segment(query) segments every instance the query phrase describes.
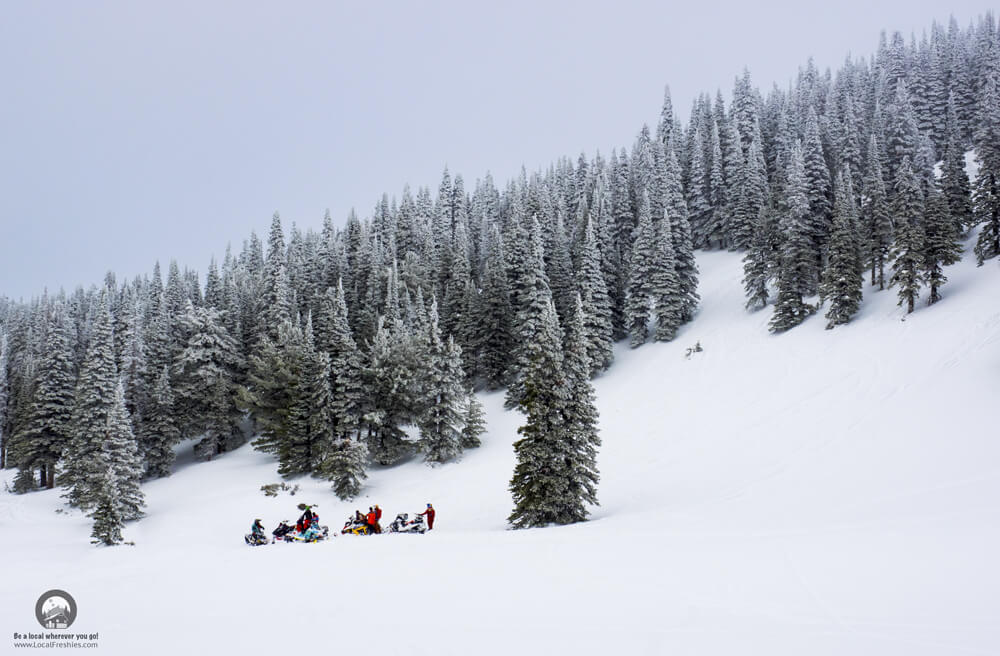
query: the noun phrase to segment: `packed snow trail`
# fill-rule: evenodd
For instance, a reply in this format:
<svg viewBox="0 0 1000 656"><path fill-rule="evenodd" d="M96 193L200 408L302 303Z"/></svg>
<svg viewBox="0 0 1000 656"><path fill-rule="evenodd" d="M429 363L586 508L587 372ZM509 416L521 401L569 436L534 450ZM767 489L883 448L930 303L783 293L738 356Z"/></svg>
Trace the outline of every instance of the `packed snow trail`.
<svg viewBox="0 0 1000 656"><path fill-rule="evenodd" d="M867 291L861 311L851 324L827 331L821 314L782 336L767 333L771 308L750 315L743 310L741 257L731 253L700 253L702 308L672 343L617 348L614 367L595 381L601 418L600 505L585 525L522 531L506 531L518 414L502 410L503 393L481 395L490 427L482 448L466 452L460 463L430 468L418 460L372 472L360 499L343 504L323 482L301 477L297 495L263 496L259 486L280 481L273 459L246 446L211 463L193 463L186 445L174 475L145 485L149 516L125 530L135 547L99 548L89 545L90 521L75 511L60 512L59 491L0 497L4 591L0 601L0 648L7 651L13 631L37 630L33 609L39 594L54 587L70 591L80 606L74 629L100 634L100 654L281 652L300 641L326 650L359 647L376 654L618 653L932 656L999 653L1000 445L995 432L1000 368L1000 268L995 260L977 269L971 255L949 269L941 303L906 316L892 291ZM339 535L327 542L246 547L242 539L258 516L269 532L283 519L296 520L301 501L317 504L321 522ZM339 536L347 515L379 502L385 527L398 512L420 512L429 501L439 511L434 530L425 535ZM684 357L697 341L705 350Z"/></svg>

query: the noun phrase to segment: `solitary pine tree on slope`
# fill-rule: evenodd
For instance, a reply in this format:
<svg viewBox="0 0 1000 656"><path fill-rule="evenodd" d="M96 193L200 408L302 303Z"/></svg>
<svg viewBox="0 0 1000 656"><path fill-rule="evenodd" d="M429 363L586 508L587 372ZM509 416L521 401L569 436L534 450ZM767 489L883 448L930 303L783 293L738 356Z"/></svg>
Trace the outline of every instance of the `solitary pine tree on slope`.
<svg viewBox="0 0 1000 656"><path fill-rule="evenodd" d="M525 362L528 366L524 373L524 392L518 407L526 416L526 423L517 430L522 437L514 445L517 462L509 488L512 493L515 508L507 519L513 528L529 528L564 522L568 508L574 507L576 502L570 495L570 476L564 414L569 392L562 370L563 361L562 344L558 322L553 304L548 300L535 328Z"/></svg>

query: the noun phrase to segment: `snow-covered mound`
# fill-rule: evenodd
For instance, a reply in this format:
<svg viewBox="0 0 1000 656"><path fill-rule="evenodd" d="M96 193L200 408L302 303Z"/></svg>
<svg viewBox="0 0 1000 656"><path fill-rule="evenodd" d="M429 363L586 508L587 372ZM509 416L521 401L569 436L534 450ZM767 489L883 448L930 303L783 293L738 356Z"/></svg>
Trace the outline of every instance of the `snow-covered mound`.
<svg viewBox="0 0 1000 656"><path fill-rule="evenodd" d="M613 370L596 381L602 428L600 506L586 525L525 531L505 531L518 414L502 411L502 394L484 395L490 433L458 463L432 468L417 461L373 473L361 499L340 503L324 483L301 478L296 496L265 497L259 486L280 481L273 460L246 447L210 463L191 463L186 450L173 476L147 484L148 517L125 531L135 547L99 548L89 545L90 520L75 512L62 512L58 490L19 496L0 492L1 650L10 650L11 632L39 631L33 609L40 593L56 587L72 594L80 608L72 632L99 633L99 654L291 653L350 649L378 654L825 654L934 655L1000 652L1000 564L1000 442L996 429L1000 367L1000 274L994 261L977 270L971 257L950 269L942 303L905 317L892 291L867 293L861 313L852 323L828 332L820 315L780 337L767 332L770 311L744 312L739 255L701 253L701 314L671 343L619 349ZM432 501L438 513L434 531L420 535L339 536L325 543L246 547L242 539L256 516L271 530L282 519L295 520L299 501L318 503L321 521L337 534L348 514L379 502L386 526L398 512L417 512ZM698 341L704 351L684 356Z"/></svg>

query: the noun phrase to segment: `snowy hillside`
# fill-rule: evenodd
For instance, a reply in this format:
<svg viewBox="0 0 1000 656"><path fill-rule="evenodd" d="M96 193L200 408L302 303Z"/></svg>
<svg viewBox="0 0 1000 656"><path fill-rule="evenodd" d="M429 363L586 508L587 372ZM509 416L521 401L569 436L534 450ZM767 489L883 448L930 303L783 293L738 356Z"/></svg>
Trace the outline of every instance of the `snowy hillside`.
<svg viewBox="0 0 1000 656"><path fill-rule="evenodd" d="M125 532L136 547L99 548L89 545L90 520L60 504L59 490L20 496L0 492L0 552L5 584L0 606L4 630L37 630L33 609L39 594L53 587L69 591L80 607L73 630L98 634L101 654L270 653L353 650L382 654L832 654L929 655L997 653L999 649L1000 445L995 428L1000 354L1000 277L995 260L976 270L972 256L950 269L942 303L905 317L893 291L867 294L859 317L831 332L820 315L780 337L767 332L770 310L745 314L739 255L716 252L699 254L701 311L672 343L618 349L612 370L596 381L602 431L600 505L585 525L513 532L505 530L518 414L502 411L502 394L484 395L490 433L459 463L433 468L416 461L372 475L357 503L339 503L325 483L301 478L299 494L265 497L259 486L280 481L273 459L246 446L211 463L194 463L185 450L173 476L146 484L148 516ZM388 516L421 510L428 500L438 509L437 527L425 536L338 537L326 543L248 548L241 539L255 516L270 530L282 519L296 519L299 501L317 502L322 521L336 533L349 513L379 502ZM697 341L705 350L684 357ZM0 649L10 650L10 631Z"/></svg>

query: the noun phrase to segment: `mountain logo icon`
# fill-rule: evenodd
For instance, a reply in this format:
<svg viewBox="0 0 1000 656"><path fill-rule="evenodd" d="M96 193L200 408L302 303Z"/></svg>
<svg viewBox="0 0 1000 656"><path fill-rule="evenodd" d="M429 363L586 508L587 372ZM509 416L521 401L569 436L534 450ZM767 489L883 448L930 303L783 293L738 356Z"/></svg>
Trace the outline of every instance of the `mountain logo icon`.
<svg viewBox="0 0 1000 656"><path fill-rule="evenodd" d="M36 603L35 612L37 619L44 629L68 629L76 619L77 611L77 605L74 598L68 593L62 590L54 589L46 592L41 595Z"/></svg>

